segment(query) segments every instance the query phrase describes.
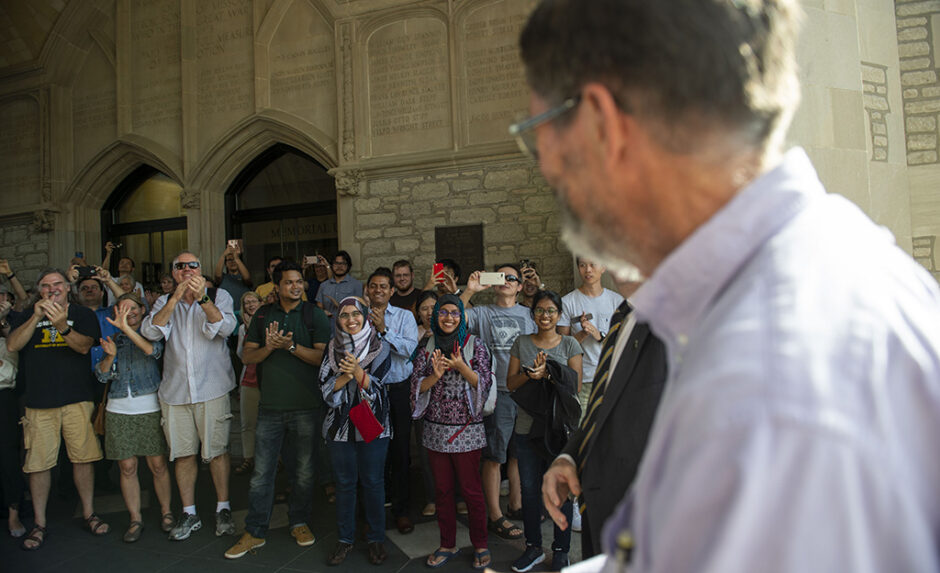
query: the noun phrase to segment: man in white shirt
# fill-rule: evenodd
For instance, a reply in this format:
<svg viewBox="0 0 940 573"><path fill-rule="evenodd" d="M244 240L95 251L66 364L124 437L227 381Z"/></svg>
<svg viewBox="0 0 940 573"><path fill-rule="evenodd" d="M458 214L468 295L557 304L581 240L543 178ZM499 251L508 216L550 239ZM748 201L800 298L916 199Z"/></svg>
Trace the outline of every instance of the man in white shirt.
<svg viewBox="0 0 940 573"><path fill-rule="evenodd" d="M579 287L562 298L563 310L556 327L560 334L574 336L581 345L584 351L582 362L582 385L578 392L582 410L582 418L587 412L587 404L593 385L594 377L604 339L610 328L610 321L616 310L624 299L620 294L602 286L601 280L607 269L584 257L577 257L578 270L583 282Z"/></svg>
<svg viewBox="0 0 940 573"><path fill-rule="evenodd" d="M228 447L231 415L228 393L235 385L234 373L225 340L235 329L236 324L231 297L224 289L213 289L214 298L207 293L199 259L191 252L183 251L173 261L172 272L178 286L172 294L159 297L152 312L141 324L141 333L151 340L165 339L164 371L159 393L165 431L170 450L170 461L175 460L175 474L183 505L183 517L168 537L172 540L182 541L203 525L195 510L195 486L198 470L198 456L209 462L218 500L216 510L216 536L235 533L228 493L230 466Z"/></svg>
<svg viewBox="0 0 940 573"><path fill-rule="evenodd" d="M585 569L681 572L940 571L940 464L935 441L940 432L940 293L935 280L855 205L824 188L803 149L784 151L785 131L800 96L795 59L798 0L703 1L699 0L553 0L540 3L523 29L520 42L530 88L531 119L512 126L522 147L538 155L541 172L559 196L569 246L619 274L636 268L648 279L631 299L638 321L645 321L667 347L668 378L635 483L605 527L602 542L608 557L586 562ZM545 483L554 517L569 488Z"/></svg>

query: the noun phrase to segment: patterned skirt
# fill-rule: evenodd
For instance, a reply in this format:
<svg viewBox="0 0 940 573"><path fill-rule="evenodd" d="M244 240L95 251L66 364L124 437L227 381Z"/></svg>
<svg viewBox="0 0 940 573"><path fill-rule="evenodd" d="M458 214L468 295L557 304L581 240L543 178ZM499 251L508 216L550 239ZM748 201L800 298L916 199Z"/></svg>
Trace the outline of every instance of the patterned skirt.
<svg viewBox="0 0 940 573"><path fill-rule="evenodd" d="M164 433L161 424L161 412L143 414L129 415L106 412L105 427L105 446L107 458L113 460L119 460L139 456L167 455L168 449Z"/></svg>

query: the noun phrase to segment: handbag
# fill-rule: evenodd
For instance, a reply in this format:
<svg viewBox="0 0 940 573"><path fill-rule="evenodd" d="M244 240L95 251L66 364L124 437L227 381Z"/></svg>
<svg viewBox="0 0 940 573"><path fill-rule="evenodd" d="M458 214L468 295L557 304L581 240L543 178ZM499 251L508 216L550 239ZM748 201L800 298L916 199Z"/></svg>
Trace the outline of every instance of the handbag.
<svg viewBox="0 0 940 573"><path fill-rule="evenodd" d="M359 400L357 404L350 409L349 414L350 420L362 437L364 442L369 443L382 434L385 428L377 419L368 402L365 397L362 386L357 380Z"/></svg>
<svg viewBox="0 0 940 573"><path fill-rule="evenodd" d="M96 435L105 436L105 414L108 397L108 393L110 388L110 382L109 380L105 387L104 393L101 401L98 405L93 422L93 428Z"/></svg>

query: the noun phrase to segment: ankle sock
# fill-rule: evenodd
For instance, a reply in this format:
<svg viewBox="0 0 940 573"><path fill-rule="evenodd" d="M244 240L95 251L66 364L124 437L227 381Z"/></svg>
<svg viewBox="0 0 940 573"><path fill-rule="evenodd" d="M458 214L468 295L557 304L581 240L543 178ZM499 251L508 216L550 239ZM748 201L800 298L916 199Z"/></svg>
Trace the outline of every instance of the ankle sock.
<svg viewBox="0 0 940 573"><path fill-rule="evenodd" d="M196 509L195 505L190 505L192 506L184 506L183 508L183 512L192 515L196 515Z"/></svg>
<svg viewBox="0 0 940 573"><path fill-rule="evenodd" d="M228 501L223 501L221 502L217 502L217 504L216 513L217 513L224 509L229 509L227 510L231 511L230 502Z"/></svg>

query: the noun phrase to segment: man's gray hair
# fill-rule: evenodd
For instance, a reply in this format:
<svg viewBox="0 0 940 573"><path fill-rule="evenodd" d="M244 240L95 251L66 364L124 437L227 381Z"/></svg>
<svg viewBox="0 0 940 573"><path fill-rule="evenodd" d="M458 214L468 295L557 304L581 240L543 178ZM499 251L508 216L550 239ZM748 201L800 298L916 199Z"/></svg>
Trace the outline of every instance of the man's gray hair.
<svg viewBox="0 0 940 573"><path fill-rule="evenodd" d="M41 281L47 276L53 274L58 274L63 277L64 282L69 283L67 276L65 272L58 268L52 267L48 267L41 270L36 280L36 286L38 290Z"/></svg>
<svg viewBox="0 0 940 573"><path fill-rule="evenodd" d="M654 122L653 136L664 146L675 151L696 149L698 129L711 127L736 135L744 144L765 150L782 139L799 101L795 47L800 11L797 0L560 0L543 0L532 14L521 34L520 46L529 84L535 93L554 106L579 95L586 84L595 81L607 87L623 112Z"/></svg>

